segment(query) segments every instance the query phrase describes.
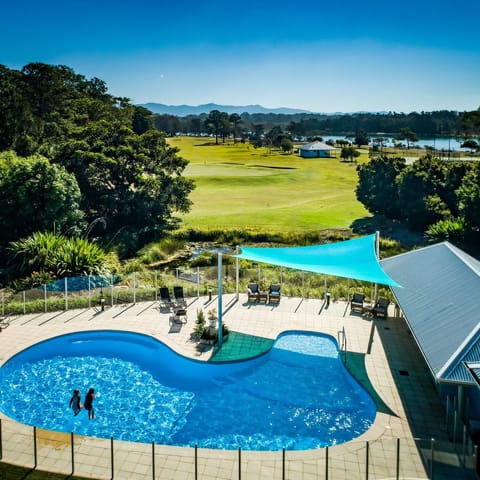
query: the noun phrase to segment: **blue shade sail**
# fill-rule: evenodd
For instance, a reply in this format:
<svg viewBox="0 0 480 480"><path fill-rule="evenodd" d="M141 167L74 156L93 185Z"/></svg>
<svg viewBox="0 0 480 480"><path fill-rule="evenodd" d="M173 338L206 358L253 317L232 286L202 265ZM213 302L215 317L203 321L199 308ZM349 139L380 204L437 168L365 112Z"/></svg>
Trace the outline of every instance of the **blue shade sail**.
<svg viewBox="0 0 480 480"><path fill-rule="evenodd" d="M237 257L243 259L305 271L343 277L391 286L400 287L398 283L386 274L381 267L377 258L375 250L375 234L364 237L328 244L309 246L273 248L254 248L242 247L241 252Z"/></svg>

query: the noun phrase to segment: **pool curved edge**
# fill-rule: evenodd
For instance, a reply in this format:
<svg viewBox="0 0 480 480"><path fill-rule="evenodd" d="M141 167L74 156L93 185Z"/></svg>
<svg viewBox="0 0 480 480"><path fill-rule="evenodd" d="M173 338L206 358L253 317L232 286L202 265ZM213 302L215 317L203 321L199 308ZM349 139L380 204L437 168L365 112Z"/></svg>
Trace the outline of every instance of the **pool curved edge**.
<svg viewBox="0 0 480 480"><path fill-rule="evenodd" d="M199 365L204 364L198 372L210 371L210 375L223 364L236 367L234 371L245 368L252 359L247 359L213 364L204 362L179 353L173 348L160 339L153 336L131 330L119 329L92 329L85 331L74 331L60 335L56 335L35 343L18 352L6 361L15 364L15 358L19 355L23 354L21 362L33 363L57 356L57 351L62 355L70 355L74 357L86 355L103 356L120 359L136 363L140 361L139 365L148 371L150 365L148 358L154 358L156 363L158 363L157 351L156 346L167 351L176 358L181 358L185 361L193 362ZM300 353L308 355L319 355L323 358L336 358L339 368L343 369L350 384L356 384L357 389L361 390L365 396L369 397L372 404L375 403L370 395L345 367L341 359L338 343L332 335L321 332L301 329L289 329L278 333L274 346L284 337L286 338L276 355L278 360L278 352L287 352ZM331 346L325 352L324 348L318 351L316 346L325 344L319 344L315 341L308 340L308 337L322 337L330 340L326 343ZM376 407L374 413L369 420L370 425L367 430L351 439L340 440L338 446L358 438L370 429L375 422L377 411ZM303 335L307 340L307 344L297 340L294 334ZM189 373L192 379L203 378L203 374L196 378L197 368L193 367L195 373ZM233 450L228 446L220 446L220 450ZM134 345L139 348L132 348L133 355L130 355L129 346ZM27 420L27 424L31 425L40 424L33 420L31 422ZM332 383L323 380L323 385L332 385ZM318 408L322 408L322 403L319 398ZM139 438L133 442L146 442ZM272 350L271 348L262 355L268 354ZM312 445L311 449L322 448ZM144 357L147 357L147 363L144 365ZM244 446L249 452L251 447ZM161 443L160 436L156 442ZM136 353L141 351L141 357ZM337 445L338 439L332 446ZM281 397L288 401L288 397ZM306 360L314 357L305 357ZM288 339L289 334L293 339ZM217 375L222 375L220 370ZM122 438L121 433L117 438ZM190 437L192 442L195 437ZM117 352L123 352L120 356ZM42 428L50 428L48 425ZM300 408L302 403L297 404ZM304 360L300 359L302 365ZM343 377L342 373L338 378ZM208 447L208 444L201 447ZM153 353L149 353L149 348ZM177 361L173 360L173 365ZM126 336L122 334L131 334ZM295 401L292 405L296 405Z"/></svg>

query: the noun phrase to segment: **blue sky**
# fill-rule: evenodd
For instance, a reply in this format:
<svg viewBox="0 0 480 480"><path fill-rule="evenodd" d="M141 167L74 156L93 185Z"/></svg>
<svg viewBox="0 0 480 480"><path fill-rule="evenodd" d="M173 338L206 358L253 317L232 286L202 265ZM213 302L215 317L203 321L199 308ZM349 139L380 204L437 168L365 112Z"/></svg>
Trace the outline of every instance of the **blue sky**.
<svg viewBox="0 0 480 480"><path fill-rule="evenodd" d="M480 0L404 0L397 2L374 0L357 1L343 0L251 1L231 2L216 0L179 1L147 0L128 1L94 0L73 1L3 0L0 6L2 25L0 33L0 63L17 70L32 61L66 65L89 78L98 77L106 82L111 94L130 98L135 103L155 102L173 105L185 104L194 105L211 102L233 105L261 104L267 107L288 107L320 112L391 111L473 110L480 106L480 36L478 32Z"/></svg>

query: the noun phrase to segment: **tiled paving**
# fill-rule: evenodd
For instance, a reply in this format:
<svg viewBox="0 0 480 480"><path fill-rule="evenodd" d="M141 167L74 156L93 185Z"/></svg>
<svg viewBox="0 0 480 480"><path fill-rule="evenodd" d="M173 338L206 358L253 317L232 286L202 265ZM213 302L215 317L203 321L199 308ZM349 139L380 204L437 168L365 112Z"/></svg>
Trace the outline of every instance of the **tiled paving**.
<svg viewBox="0 0 480 480"><path fill-rule="evenodd" d="M400 439L399 479L429 479L428 465L424 466L418 446L426 447L418 439L435 439L440 442L448 442L443 410L439 402L424 363L403 320L398 318L374 319L350 312L349 306L342 302L331 303L327 308L321 300L290 298L283 297L279 305L247 304L244 293L238 298L230 294L223 297L223 320L234 334L224 352L217 352L216 360L243 356L247 352L258 352L285 330L304 330L324 332L338 338L341 331L345 331L347 343L346 365L377 402L377 415L373 426L356 440L326 449L285 452L285 460L281 452L241 452L186 448L115 441L113 445L113 472L111 442L106 440L75 436L73 448L69 434L37 430L37 468L68 474L72 472L71 456L74 451L74 474L95 478L219 479L310 479L325 478L328 464L328 478L332 480L368 478L373 479L397 478L397 439ZM189 299L187 324L181 325L172 323L170 313L161 310L156 302L115 306L102 311L92 309L19 316L11 320L11 325L0 333L0 364L19 351L39 341L65 333L99 329L113 329L134 331L153 336L183 355L207 361L212 355L213 347L199 346L192 336L197 309L218 308L218 299L200 298ZM34 465L32 428L20 424L0 414L2 421L2 461L30 467ZM439 469L435 473L435 479L449 478Z"/></svg>

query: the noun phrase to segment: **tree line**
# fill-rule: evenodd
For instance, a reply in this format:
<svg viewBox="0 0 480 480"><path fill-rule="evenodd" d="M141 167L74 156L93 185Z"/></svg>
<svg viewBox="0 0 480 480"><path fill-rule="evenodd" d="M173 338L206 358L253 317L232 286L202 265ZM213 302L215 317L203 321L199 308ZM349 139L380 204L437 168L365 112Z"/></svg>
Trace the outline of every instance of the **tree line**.
<svg viewBox="0 0 480 480"><path fill-rule="evenodd" d="M252 114L244 113L240 115L235 114L237 118L236 122L237 136L248 137L260 124L267 132L274 127L279 127L288 132L294 137L308 137L335 134L353 135L359 131L368 132L370 135L380 133L384 135L394 136L400 133L402 129L407 129L419 136L452 136L463 137L478 133L467 120L469 112L443 111L426 112L398 113L393 112L383 113L364 113L327 115L323 114ZM173 136L180 132L195 135L209 132L208 128L210 113L206 114L181 117L165 114L155 114L155 123L158 129ZM227 113L215 111L224 115L224 123L223 128L232 133L231 122Z"/></svg>
<svg viewBox="0 0 480 480"><path fill-rule="evenodd" d="M153 114L145 108L132 105L128 99L110 95L104 82L96 78L88 79L65 66L54 66L41 63L30 63L18 71L0 65L0 195L2 202L0 213L0 264L7 264L12 243L30 236L35 232L53 232L57 234L95 238L105 246L115 246L121 255L129 255L147 242L160 238L164 233L176 228L179 222L175 215L189 210L191 203L188 197L195 184L182 175L188 162L178 155L178 150L167 145L165 135L155 127Z"/></svg>

